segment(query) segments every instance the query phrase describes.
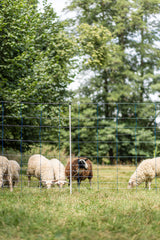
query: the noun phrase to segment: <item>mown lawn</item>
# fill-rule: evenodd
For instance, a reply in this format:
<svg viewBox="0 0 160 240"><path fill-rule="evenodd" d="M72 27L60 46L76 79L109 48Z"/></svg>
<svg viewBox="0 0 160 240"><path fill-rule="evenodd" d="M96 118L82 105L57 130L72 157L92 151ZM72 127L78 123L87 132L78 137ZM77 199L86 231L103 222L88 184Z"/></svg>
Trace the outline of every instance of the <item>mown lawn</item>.
<svg viewBox="0 0 160 240"><path fill-rule="evenodd" d="M99 190L97 190L97 170L94 166L95 173L92 190L89 186L88 181L78 190L75 183L72 196L67 186L60 191L57 187L49 190L43 188L41 189L34 187L28 188L25 183L27 179L26 176L22 178L22 189L21 187L21 181L11 194L8 189L1 189L0 194L0 239L19 239L38 240L42 239L77 240L82 239L86 240L115 239L119 240L127 239L141 240L150 239L160 239L160 204L159 189L155 189L155 183L151 191L145 190L143 184L136 190L126 190L127 182L130 174L129 170L134 171L133 167L119 166L119 189L113 187L118 185L113 182L117 179L117 167L100 167L98 180L99 182ZM112 182L111 187L107 182Z"/></svg>
<svg viewBox="0 0 160 240"><path fill-rule="evenodd" d="M98 191L86 189L83 189L79 192L74 189L72 196L69 195L69 190L65 189L61 191L57 189L45 190L47 189L30 189L26 188L21 191L17 188L12 194L6 189L1 191L0 196L1 205L0 206L0 239L128 239L160 239L160 208L159 193L156 193L154 190L137 192L133 191L125 191L117 193L110 191Z"/></svg>

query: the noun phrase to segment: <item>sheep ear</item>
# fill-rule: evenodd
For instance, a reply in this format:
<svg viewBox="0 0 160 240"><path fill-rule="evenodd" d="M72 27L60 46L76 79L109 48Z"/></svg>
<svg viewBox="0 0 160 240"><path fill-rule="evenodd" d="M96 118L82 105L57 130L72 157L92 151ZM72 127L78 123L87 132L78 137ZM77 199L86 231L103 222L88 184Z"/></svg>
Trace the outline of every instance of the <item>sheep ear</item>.
<svg viewBox="0 0 160 240"><path fill-rule="evenodd" d="M133 187L133 182L130 182L131 187Z"/></svg>
<svg viewBox="0 0 160 240"><path fill-rule="evenodd" d="M82 159L85 161L86 161L89 159L87 158Z"/></svg>

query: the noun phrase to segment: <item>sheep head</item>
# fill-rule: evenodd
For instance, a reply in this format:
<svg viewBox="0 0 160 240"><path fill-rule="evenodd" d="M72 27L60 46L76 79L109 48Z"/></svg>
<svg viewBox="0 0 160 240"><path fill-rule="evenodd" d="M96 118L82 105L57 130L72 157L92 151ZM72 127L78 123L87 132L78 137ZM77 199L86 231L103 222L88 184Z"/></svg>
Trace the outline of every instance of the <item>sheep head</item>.
<svg viewBox="0 0 160 240"><path fill-rule="evenodd" d="M131 180L129 180L128 185L129 186L126 188L131 189L134 187L139 185L138 184L137 181Z"/></svg>
<svg viewBox="0 0 160 240"><path fill-rule="evenodd" d="M88 168L88 164L86 162L87 159L78 159L78 166L79 168L83 168L87 170Z"/></svg>
<svg viewBox="0 0 160 240"><path fill-rule="evenodd" d="M43 180L42 183L47 189L50 189L54 183L54 180Z"/></svg>
<svg viewBox="0 0 160 240"><path fill-rule="evenodd" d="M56 180L58 181L55 181L55 185L56 183L61 189L63 186L64 185L68 182L66 181L62 180L64 181L60 180Z"/></svg>

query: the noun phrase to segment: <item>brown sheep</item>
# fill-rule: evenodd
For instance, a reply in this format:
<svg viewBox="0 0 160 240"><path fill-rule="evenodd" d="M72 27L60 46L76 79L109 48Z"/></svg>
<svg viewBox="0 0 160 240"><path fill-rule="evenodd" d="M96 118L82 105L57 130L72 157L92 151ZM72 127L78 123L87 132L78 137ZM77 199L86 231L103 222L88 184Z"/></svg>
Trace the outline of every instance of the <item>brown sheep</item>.
<svg viewBox="0 0 160 240"><path fill-rule="evenodd" d="M72 161L72 179L77 180L77 183L79 187L81 182L87 178L89 179L90 187L91 185L91 180L93 176L92 165L91 161L87 158L85 158L79 157L81 158L77 158ZM68 162L65 168L65 174L66 176L69 180L69 186L70 184L70 162Z"/></svg>

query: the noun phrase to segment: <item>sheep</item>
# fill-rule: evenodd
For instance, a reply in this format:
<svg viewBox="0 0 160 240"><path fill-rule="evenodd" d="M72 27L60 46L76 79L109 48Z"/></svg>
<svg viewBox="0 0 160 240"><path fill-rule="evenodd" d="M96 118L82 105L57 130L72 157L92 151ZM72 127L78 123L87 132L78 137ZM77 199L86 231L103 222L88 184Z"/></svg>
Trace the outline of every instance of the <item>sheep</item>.
<svg viewBox="0 0 160 240"><path fill-rule="evenodd" d="M54 183L57 184L58 184L58 185L61 189L62 187L66 182L67 184L67 181L65 181L65 168L63 164L57 159L54 158L50 160L52 162L53 170L54 170L55 182L56 180L58 181Z"/></svg>
<svg viewBox="0 0 160 240"><path fill-rule="evenodd" d="M9 161L6 157L2 156L0 156L0 188L1 188L5 185L5 181L9 181L8 182L10 189L10 191L13 191L13 186L10 172L10 168Z"/></svg>
<svg viewBox="0 0 160 240"><path fill-rule="evenodd" d="M20 166L17 161L13 160L10 160L8 161L10 169L10 173L12 181L13 187L18 184L19 179L20 167ZM9 185L8 179L5 177L6 183L5 181L4 185Z"/></svg>
<svg viewBox="0 0 160 240"><path fill-rule="evenodd" d="M136 170L132 175L128 183L128 189L130 189L141 184L143 182L145 182L146 189L149 182L149 191L151 188L151 183L155 176L158 177L160 176L160 157L157 158L149 159L147 159L142 161Z"/></svg>
<svg viewBox="0 0 160 240"><path fill-rule="evenodd" d="M91 180L93 176L92 165L91 161L87 158L84 158L80 157L82 158L77 158L72 161L72 179L77 180L77 183L79 187L81 182L87 178L89 179L90 187L91 185ZM65 169L65 174L68 179L69 179L69 186L70 184L70 162L68 162Z"/></svg>
<svg viewBox="0 0 160 240"><path fill-rule="evenodd" d="M38 154L34 154L36 155L33 155L29 158L28 165L27 173L28 177L28 186L30 186L31 177L33 176L39 179L43 185L47 187L47 189L51 188L55 181L54 180L54 172L52 164L53 163L42 155Z"/></svg>

